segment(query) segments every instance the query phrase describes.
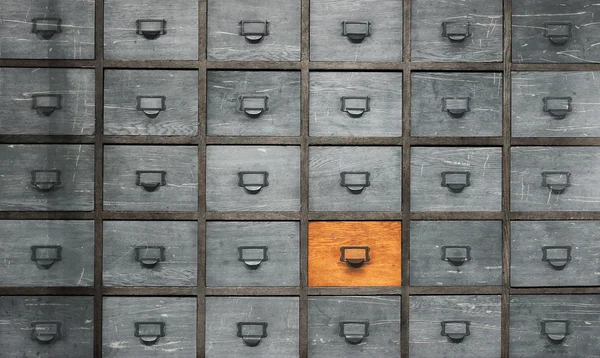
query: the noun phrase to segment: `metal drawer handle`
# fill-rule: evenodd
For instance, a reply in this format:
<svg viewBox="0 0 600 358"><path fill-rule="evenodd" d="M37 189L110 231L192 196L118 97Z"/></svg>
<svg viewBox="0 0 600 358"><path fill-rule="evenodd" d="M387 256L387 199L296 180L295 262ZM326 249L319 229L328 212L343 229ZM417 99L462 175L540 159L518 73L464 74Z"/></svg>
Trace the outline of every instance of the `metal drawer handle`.
<svg viewBox="0 0 600 358"><path fill-rule="evenodd" d="M239 96L239 111L243 112L248 118L258 118L264 113L269 110L268 105L268 96Z"/></svg>
<svg viewBox="0 0 600 358"><path fill-rule="evenodd" d="M549 113L553 118L558 119L564 119L568 113L572 111L572 107L571 103L572 101L572 97L543 97L543 111Z"/></svg>
<svg viewBox="0 0 600 358"><path fill-rule="evenodd" d="M238 261L243 262L245 267L250 270L254 270L258 269L263 262L268 261L268 256L267 254L268 250L268 246L238 246Z"/></svg>
<svg viewBox="0 0 600 358"><path fill-rule="evenodd" d="M165 254L165 246L136 246L135 249L135 261L140 262L142 268L153 268L157 266L161 262L166 261Z"/></svg>
<svg viewBox="0 0 600 358"><path fill-rule="evenodd" d="M134 336L140 338L141 343L147 346L151 346L157 343L160 337L165 337L165 322L134 322L135 328Z"/></svg>
<svg viewBox="0 0 600 358"><path fill-rule="evenodd" d="M365 188L370 186L370 173L366 171L364 172L347 172L345 171L340 173L341 179L340 185L348 190L348 192L355 195L360 194L364 191Z"/></svg>
<svg viewBox="0 0 600 358"><path fill-rule="evenodd" d="M237 322L237 337L241 338L244 344L250 347L255 347L259 345L262 339L267 337L267 328L268 324L265 322Z"/></svg>
<svg viewBox="0 0 600 358"><path fill-rule="evenodd" d="M62 96L59 94L32 94L32 109L36 110L39 115L49 116L53 114L55 110L58 110L62 109Z"/></svg>
<svg viewBox="0 0 600 358"><path fill-rule="evenodd" d="M56 340L59 340L62 336L62 323L55 321L41 321L37 322L31 322L31 334L32 338L40 343L44 344L48 344Z"/></svg>
<svg viewBox="0 0 600 358"><path fill-rule="evenodd" d="M549 40L552 43L556 45L564 45L572 36L572 24L569 22L547 22L543 24L545 29L543 36Z"/></svg>
<svg viewBox="0 0 600 358"><path fill-rule="evenodd" d="M542 246L542 261L548 262L553 269L558 270L563 270L571 259L571 246Z"/></svg>
<svg viewBox="0 0 600 358"><path fill-rule="evenodd" d="M136 96L137 104L136 109L143 112L147 117L152 118L156 118L161 112L166 110L166 97L162 96Z"/></svg>
<svg viewBox="0 0 600 358"><path fill-rule="evenodd" d="M370 97L366 96L358 97L360 96L347 96L349 97L343 96L345 97L341 97L341 111L346 112L349 117L354 118L359 118L363 116L363 114L370 111Z"/></svg>
<svg viewBox="0 0 600 358"><path fill-rule="evenodd" d="M442 111L448 113L448 115L454 118L461 118L468 112L470 112L470 97L442 97Z"/></svg>
<svg viewBox="0 0 600 358"><path fill-rule="evenodd" d="M43 39L49 40L56 34L61 32L61 28L62 20L59 18L44 18L38 17L32 19L32 32L34 33Z"/></svg>
<svg viewBox="0 0 600 358"><path fill-rule="evenodd" d="M447 337L450 342L455 343L461 343L464 339L466 337L470 335L470 321L456 320L450 321L441 321L441 335Z"/></svg>
<svg viewBox="0 0 600 358"><path fill-rule="evenodd" d="M342 21L342 36L346 36L348 40L352 43L362 43L366 37L370 37L371 33L371 23L367 21Z"/></svg>
<svg viewBox="0 0 600 358"><path fill-rule="evenodd" d="M31 170L31 184L35 187L40 191L47 192L61 185L62 185L61 177L62 171L55 169L50 169L46 170Z"/></svg>
<svg viewBox="0 0 600 358"><path fill-rule="evenodd" d="M268 179L268 172L264 171L242 171L237 173L239 178L238 185L239 187L243 187L245 192L252 195L258 194L263 188L269 186Z"/></svg>
<svg viewBox="0 0 600 358"><path fill-rule="evenodd" d="M58 245L35 245L30 247L31 251L31 260L35 262L38 269L43 270L47 270L51 268L55 262L62 260L62 246Z"/></svg>
<svg viewBox="0 0 600 358"><path fill-rule="evenodd" d="M356 345L362 342L364 338L369 336L369 320L363 321L343 321L339 322L339 333L340 337L344 337L345 341L350 344Z"/></svg>
<svg viewBox="0 0 600 358"><path fill-rule="evenodd" d="M167 172L158 170L137 170L136 173L136 186L142 186L145 191L149 192L153 192L157 190L161 186L166 186L166 176ZM147 177L149 176L143 174L149 174L153 178L158 178L158 180L150 181L143 181L142 176Z"/></svg>
<svg viewBox="0 0 600 358"><path fill-rule="evenodd" d="M343 246L339 248L341 253L340 260L341 262L345 262L350 267L354 268L358 268L362 267L365 263L370 262L370 246ZM351 251L358 250L363 251L363 255L359 257L346 257L346 250L353 250Z"/></svg>
<svg viewBox="0 0 600 358"><path fill-rule="evenodd" d="M140 35L149 40L153 40L167 33L166 25L167 21L163 19L162 20L154 19L137 19L136 22L136 34Z"/></svg>
<svg viewBox="0 0 600 358"><path fill-rule="evenodd" d="M466 38L471 36L470 27L470 22L454 22L450 21L448 22L442 22L442 36L448 38L450 42L456 43L463 42Z"/></svg>
<svg viewBox="0 0 600 358"><path fill-rule="evenodd" d="M542 177L542 187L548 187L553 194L560 194L564 193L567 187L571 186L570 178L572 173L565 171L546 171L541 173Z"/></svg>
<svg viewBox="0 0 600 358"><path fill-rule="evenodd" d="M263 41L264 37L269 35L269 21L251 20L243 20L239 22L240 31L239 34L245 37L245 39L248 43L255 44L259 43Z"/></svg>
<svg viewBox="0 0 600 358"><path fill-rule="evenodd" d="M447 187L451 193L460 193L467 187L471 186L470 177L470 172L466 171L446 171L441 173L442 180L440 185L443 187Z"/></svg>
<svg viewBox="0 0 600 358"><path fill-rule="evenodd" d="M442 246L441 251L442 249L442 255L441 259L448 262L451 265L456 267L461 266L466 262L471 260L471 246Z"/></svg>
<svg viewBox="0 0 600 358"><path fill-rule="evenodd" d="M547 337L552 343L558 344L563 342L566 337L570 334L570 320L542 320L541 323L541 333Z"/></svg>

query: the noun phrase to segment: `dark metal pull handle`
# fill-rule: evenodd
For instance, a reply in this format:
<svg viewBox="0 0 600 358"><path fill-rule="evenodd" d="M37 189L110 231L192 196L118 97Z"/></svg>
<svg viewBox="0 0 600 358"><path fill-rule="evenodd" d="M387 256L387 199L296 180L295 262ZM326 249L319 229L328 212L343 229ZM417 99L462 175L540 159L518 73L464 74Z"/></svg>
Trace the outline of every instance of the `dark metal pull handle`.
<svg viewBox="0 0 600 358"><path fill-rule="evenodd" d="M371 23L367 21L342 21L342 36L346 36L348 40L352 43L362 43L366 37L370 37L371 33Z"/></svg>
<svg viewBox="0 0 600 358"><path fill-rule="evenodd" d="M362 342L364 338L369 336L369 320L363 321L343 321L339 322L339 333L340 337L344 337L345 341L350 344L356 345Z"/></svg>
<svg viewBox="0 0 600 358"><path fill-rule="evenodd" d="M466 337L470 335L470 321L455 320L451 321L441 321L441 335L447 337L450 342L455 343L461 343L464 339Z"/></svg>
<svg viewBox="0 0 600 358"><path fill-rule="evenodd" d="M62 246L58 245L35 245L31 247L31 260L35 262L38 269L43 270L47 270L51 268L55 262L62 260Z"/></svg>
<svg viewBox="0 0 600 358"><path fill-rule="evenodd" d="M558 119L564 119L568 113L572 111L572 107L571 103L572 101L572 97L543 97L543 111L549 113L553 118Z"/></svg>
<svg viewBox="0 0 600 358"><path fill-rule="evenodd" d="M564 45L572 36L572 24L569 22L546 22L544 25L545 30L543 36L549 40L552 43L556 45Z"/></svg>
<svg viewBox="0 0 600 358"><path fill-rule="evenodd" d="M136 186L142 186L145 191L149 192L153 192L157 190L161 186L166 186L166 171L154 170L137 170L136 173ZM150 177L154 179L153 181L142 180L144 179L141 177Z"/></svg>
<svg viewBox="0 0 600 358"><path fill-rule="evenodd" d="M542 261L548 262L551 267L556 270L563 270L571 259L571 246L542 246Z"/></svg>
<svg viewBox="0 0 600 358"><path fill-rule="evenodd" d="M370 173L365 171L366 172L347 172L345 171L340 173L341 179L340 185L348 190L349 193L357 195L362 193L366 187L370 187Z"/></svg>
<svg viewBox="0 0 600 358"><path fill-rule="evenodd" d="M248 43L255 44L259 43L263 41L264 37L269 35L269 21L251 20L243 20L239 22L240 35L245 37L245 39Z"/></svg>
<svg viewBox="0 0 600 358"><path fill-rule="evenodd" d="M542 181L541 185L550 189L553 194L560 194L564 193L567 187L571 186L570 178L572 173L565 171L546 171L541 173L542 177Z"/></svg>
<svg viewBox="0 0 600 358"><path fill-rule="evenodd" d="M47 170L31 170L31 184L40 191L46 192L51 190L61 185L62 185L61 176L61 171L56 169L51 169Z"/></svg>
<svg viewBox="0 0 600 358"><path fill-rule="evenodd" d="M258 118L264 113L269 110L268 103L268 96L239 96L239 111L243 112L248 118Z"/></svg>
<svg viewBox="0 0 600 358"><path fill-rule="evenodd" d="M454 22L448 21L450 22L442 22L442 36L448 38L450 42L456 43L463 42L466 38L471 36L470 26L470 22Z"/></svg>
<svg viewBox="0 0 600 358"><path fill-rule="evenodd" d="M166 260L165 255L165 246L136 246L135 249L135 261L140 262L142 268L153 268L157 266L161 262Z"/></svg>
<svg viewBox="0 0 600 358"><path fill-rule="evenodd" d="M40 321L36 322L31 322L31 334L32 338L40 343L44 344L48 344L54 341L59 340L62 336L62 323L57 321Z"/></svg>
<svg viewBox="0 0 600 358"><path fill-rule="evenodd" d="M62 109L62 96L59 94L32 94L32 109L36 110L39 115L49 116L53 114L55 110L58 110Z"/></svg>
<svg viewBox="0 0 600 358"><path fill-rule="evenodd" d="M254 195L259 193L263 188L269 186L268 179L268 172L264 171L242 171L238 173L239 180L238 182L238 186L244 188L244 191L248 194Z"/></svg>
<svg viewBox="0 0 600 358"><path fill-rule="evenodd" d="M267 256L268 246L238 246L238 261L243 262L245 267L250 270L254 270L258 269L263 262L268 261L268 254Z"/></svg>
<svg viewBox="0 0 600 358"><path fill-rule="evenodd" d="M135 328L134 336L140 338L141 343L147 346L151 346L157 343L160 337L165 337L165 328L166 324L163 322L134 322Z"/></svg>
<svg viewBox="0 0 600 358"><path fill-rule="evenodd" d="M265 322L237 322L237 337L242 338L243 343L248 346L254 347L258 346L263 338L267 337L267 328L268 324Z"/></svg>
<svg viewBox="0 0 600 358"><path fill-rule="evenodd" d="M62 20L59 18L44 18L38 17L32 19L32 32L40 37L45 40L49 40L56 34L61 32L61 28Z"/></svg>
<svg viewBox="0 0 600 358"><path fill-rule="evenodd" d="M541 323L541 333L547 337L552 343L558 344L563 342L566 337L570 334L570 320L542 320Z"/></svg>
<svg viewBox="0 0 600 358"><path fill-rule="evenodd" d="M149 40L153 40L167 33L166 25L167 21L163 19L160 20L156 19L137 19L136 22L136 34L140 35Z"/></svg>
<svg viewBox="0 0 600 358"><path fill-rule="evenodd" d="M466 262L471 260L471 246L442 246L441 251L442 249L442 255L441 259L448 262L451 265L456 267L461 266Z"/></svg>
<svg viewBox="0 0 600 358"><path fill-rule="evenodd" d="M344 96L345 97L341 97L341 111L346 112L349 117L354 118L360 118L365 113L370 111L370 97L366 96L359 97L361 96L348 97Z"/></svg>
<svg viewBox="0 0 600 358"><path fill-rule="evenodd" d="M341 262L345 262L349 267L356 268L360 268L366 263L370 261L370 246L343 246L339 248L341 253L340 260ZM362 251L362 255L358 257L347 257L347 251L353 251L357 250Z"/></svg>
<svg viewBox="0 0 600 358"><path fill-rule="evenodd" d="M470 172L466 171L446 171L441 173L442 180L440 185L443 187L447 187L451 193L460 193L467 187L471 186L470 177Z"/></svg>
<svg viewBox="0 0 600 358"><path fill-rule="evenodd" d="M442 97L442 111L448 113L448 115L454 118L461 118L468 112L470 112L470 97Z"/></svg>
<svg viewBox="0 0 600 358"><path fill-rule="evenodd" d="M166 97L162 96L136 96L137 104L136 109L143 112L147 117L152 118L156 118L161 112L166 110Z"/></svg>

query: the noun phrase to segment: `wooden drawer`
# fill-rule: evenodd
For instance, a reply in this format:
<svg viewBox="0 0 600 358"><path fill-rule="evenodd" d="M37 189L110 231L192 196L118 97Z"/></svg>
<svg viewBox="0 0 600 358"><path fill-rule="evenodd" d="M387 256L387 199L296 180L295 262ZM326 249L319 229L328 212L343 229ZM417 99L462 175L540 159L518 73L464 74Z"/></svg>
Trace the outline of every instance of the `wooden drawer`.
<svg viewBox="0 0 600 358"><path fill-rule="evenodd" d="M299 297L206 297L206 330L205 334L206 344L205 357L210 358L220 358L224 357L235 358L260 357L268 358L293 357L299 357Z"/></svg>
<svg viewBox="0 0 600 358"><path fill-rule="evenodd" d="M421 62L501 62L503 53L503 0L471 0L467 2L440 2L436 0L412 0L412 50L411 55L412 61Z"/></svg>
<svg viewBox="0 0 600 358"><path fill-rule="evenodd" d="M460 72L418 72L412 74L411 135L416 136L502 136L502 73Z"/></svg>
<svg viewBox="0 0 600 358"><path fill-rule="evenodd" d="M516 287L539 286L598 286L600 282L600 273L598 269L600 265L600 221L520 221L511 223L511 285Z"/></svg>
<svg viewBox="0 0 600 358"><path fill-rule="evenodd" d="M208 71L207 76L207 135L244 136L300 136L300 72L252 71Z"/></svg>
<svg viewBox="0 0 600 358"><path fill-rule="evenodd" d="M103 297L102 352L103 357L118 358L136 358L159 357L188 358L196 355L196 311L196 299L189 297Z"/></svg>
<svg viewBox="0 0 600 358"><path fill-rule="evenodd" d="M402 62L402 16L403 4L402 0L363 0L359 2L350 2L339 0L310 0L310 52L312 61L365 61Z"/></svg>
<svg viewBox="0 0 600 358"><path fill-rule="evenodd" d="M310 119L309 127L311 136L370 136L377 137L402 135L402 73L398 72L310 72Z"/></svg>
<svg viewBox="0 0 600 358"><path fill-rule="evenodd" d="M196 211L198 204L198 148L194 146L141 146L107 145L104 149L104 209L116 211Z"/></svg>
<svg viewBox="0 0 600 358"><path fill-rule="evenodd" d="M259 61L300 61L300 17L301 11L300 0L208 0L208 17L207 50L209 60L236 60Z"/></svg>
<svg viewBox="0 0 600 358"><path fill-rule="evenodd" d="M206 232L206 286L299 286L299 247L300 243L298 222L208 222Z"/></svg>
<svg viewBox="0 0 600 358"><path fill-rule="evenodd" d="M194 221L152 221L104 221L103 238L103 285L108 286L197 286L197 256L198 224Z"/></svg>
<svg viewBox="0 0 600 358"><path fill-rule="evenodd" d="M401 222L310 222L308 236L308 286L401 286Z"/></svg>
<svg viewBox="0 0 600 358"><path fill-rule="evenodd" d="M400 357L401 301L400 296L349 296L327 297L308 297L308 326L309 356L315 358L375 357Z"/></svg>
<svg viewBox="0 0 600 358"><path fill-rule="evenodd" d="M400 211L401 203L402 151L401 147L311 147L309 151L309 210L314 211Z"/></svg>
<svg viewBox="0 0 600 358"><path fill-rule="evenodd" d="M411 152L411 211L501 211L501 171L501 148L469 147L412 147Z"/></svg>
<svg viewBox="0 0 600 358"><path fill-rule="evenodd" d="M198 60L198 0L104 0L104 58L110 60Z"/></svg>
<svg viewBox="0 0 600 358"><path fill-rule="evenodd" d="M476 286L480 285L489 286L502 284L502 226L501 221L411 221L411 234L410 263L411 285L418 286Z"/></svg>
<svg viewBox="0 0 600 358"><path fill-rule="evenodd" d="M104 76L104 135L198 135L198 71L137 70L106 70Z"/></svg>
<svg viewBox="0 0 600 358"><path fill-rule="evenodd" d="M94 324L93 297L37 296L0 296L0 303L1 319L0 329L2 357L11 358L53 358L58 357L71 358L92 357L94 350L93 340L94 336L93 332Z"/></svg>

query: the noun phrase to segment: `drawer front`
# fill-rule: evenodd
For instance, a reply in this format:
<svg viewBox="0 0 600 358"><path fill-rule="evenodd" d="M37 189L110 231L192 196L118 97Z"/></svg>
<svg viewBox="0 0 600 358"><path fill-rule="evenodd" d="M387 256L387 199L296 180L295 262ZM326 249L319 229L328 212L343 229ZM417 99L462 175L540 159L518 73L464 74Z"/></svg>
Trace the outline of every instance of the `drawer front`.
<svg viewBox="0 0 600 358"><path fill-rule="evenodd" d="M401 147L311 147L309 151L309 207L311 211L400 211L401 203L402 151Z"/></svg>
<svg viewBox="0 0 600 358"><path fill-rule="evenodd" d="M434 0L412 0L412 48L411 57L413 61L424 62L501 62L503 51L503 2L499 0L471 0L467 2L441 2Z"/></svg>
<svg viewBox="0 0 600 358"><path fill-rule="evenodd" d="M93 297L37 296L2 296L0 300L0 310L2 314L2 320L0 326L0 335L2 339L2 346L3 357L10 358L49 358L60 357L71 358L92 357L94 352L93 335L94 322Z"/></svg>
<svg viewBox="0 0 600 358"><path fill-rule="evenodd" d="M501 211L501 148L435 147L417 147L412 149L411 156L411 211Z"/></svg>
<svg viewBox="0 0 600 358"><path fill-rule="evenodd" d="M206 232L206 276L207 286L299 286L299 222L208 222Z"/></svg>
<svg viewBox="0 0 600 358"><path fill-rule="evenodd" d="M600 41L600 24L596 20L600 15L600 11L594 3L586 0L572 0L568 2L557 0L522 0L514 3L512 10L512 62L527 63L587 63L600 61L600 48L594 45Z"/></svg>
<svg viewBox="0 0 600 358"><path fill-rule="evenodd" d="M3 36L0 40L0 58L15 59L94 59L95 0L83 1L62 0L44 1L31 1L25 7L22 1L16 0L4 0L1 6L3 20L0 24L0 32Z"/></svg>
<svg viewBox="0 0 600 358"><path fill-rule="evenodd" d="M596 126L597 119L600 115L600 104L597 98L600 93L600 73L596 72L512 72L512 137L600 137L600 128ZM599 75L597 80L595 75Z"/></svg>
<svg viewBox="0 0 600 358"><path fill-rule="evenodd" d="M213 358L229 357L234 358L261 357L270 358L291 357L299 357L299 299L295 297L206 297L206 330L205 334L206 344L206 358Z"/></svg>
<svg viewBox="0 0 600 358"><path fill-rule="evenodd" d="M501 356L501 317L500 296L464 295L466 296L411 296L410 301L410 331L409 335L410 347L410 357L420 357L427 358L431 357L466 358L496 358Z"/></svg>
<svg viewBox="0 0 600 358"><path fill-rule="evenodd" d="M177 358L188 358L196 355L196 299L189 297L104 297L103 304L102 353L103 357L120 358L172 357Z"/></svg>
<svg viewBox="0 0 600 358"><path fill-rule="evenodd" d="M375 357L400 357L400 350L401 298L397 296L346 296L330 297L308 297L308 326L309 356L316 358Z"/></svg>
<svg viewBox="0 0 600 358"><path fill-rule="evenodd" d="M82 69L34 68L1 68L0 73L0 117L10 119L0 121L0 134L61 135L93 135L95 122L95 70Z"/></svg>
<svg viewBox="0 0 600 358"><path fill-rule="evenodd" d="M105 59L112 60L198 60L198 0L159 0L104 0L104 51Z"/></svg>
<svg viewBox="0 0 600 358"><path fill-rule="evenodd" d="M208 0L208 22L207 45L208 59L213 60L283 61L300 61L300 17L301 11L300 0L247 0L243 1L233 0Z"/></svg>
<svg viewBox="0 0 600 358"><path fill-rule="evenodd" d="M539 286L598 286L600 282L600 273L598 269L600 265L600 221L520 221L511 223L511 285L516 287Z"/></svg>
<svg viewBox="0 0 600 358"><path fill-rule="evenodd" d="M187 221L172 222L164 221L151 222L145 221L105 221L103 232L103 285L108 286L197 286L197 254L198 226L197 222Z"/></svg>
<svg viewBox="0 0 600 358"><path fill-rule="evenodd" d="M341 0L312 0L310 4L310 52L312 61L365 61L402 62L402 18L403 4L402 0L364 0L360 2L349 2Z"/></svg>
<svg viewBox="0 0 600 358"><path fill-rule="evenodd" d="M122 146L110 145L104 147L104 209L116 211L196 211L198 204L198 148L194 146Z"/></svg>
<svg viewBox="0 0 600 358"><path fill-rule="evenodd" d="M491 73L422 72L412 74L411 136L502 136L502 73Z"/></svg>
<svg viewBox="0 0 600 358"><path fill-rule="evenodd" d="M596 164L600 156L600 148L596 147L511 147L511 211L597 211L600 198L600 167Z"/></svg>
<svg viewBox="0 0 600 358"><path fill-rule="evenodd" d="M553 357L567 358L598 357L598 338L600 334L600 319L598 313L600 309L600 295L512 295L510 301L510 337L509 352L511 357L521 357L542 358Z"/></svg>
<svg viewBox="0 0 600 358"><path fill-rule="evenodd" d="M252 71L208 71L207 76L207 135L244 136L300 136L300 72Z"/></svg>
<svg viewBox="0 0 600 358"><path fill-rule="evenodd" d="M402 72L311 72L310 77L310 120L309 127L311 136L402 136Z"/></svg>
<svg viewBox="0 0 600 358"><path fill-rule="evenodd" d="M208 211L298 211L300 207L300 148L292 146L208 146L207 153L206 203Z"/></svg>
<svg viewBox="0 0 600 358"><path fill-rule="evenodd" d="M0 178L0 211L92 211L94 207L94 145L0 145L0 170L3 174Z"/></svg>
<svg viewBox="0 0 600 358"><path fill-rule="evenodd" d="M104 76L104 134L109 135L177 135L192 136L198 134L198 71L130 70L107 70Z"/></svg>
<svg viewBox="0 0 600 358"><path fill-rule="evenodd" d="M309 222L308 265L308 286L401 286L401 222Z"/></svg>
<svg viewBox="0 0 600 358"><path fill-rule="evenodd" d="M411 269L411 284L415 286L476 286L481 285L490 286L502 284L502 226L500 221L411 221L411 253L410 257Z"/></svg>

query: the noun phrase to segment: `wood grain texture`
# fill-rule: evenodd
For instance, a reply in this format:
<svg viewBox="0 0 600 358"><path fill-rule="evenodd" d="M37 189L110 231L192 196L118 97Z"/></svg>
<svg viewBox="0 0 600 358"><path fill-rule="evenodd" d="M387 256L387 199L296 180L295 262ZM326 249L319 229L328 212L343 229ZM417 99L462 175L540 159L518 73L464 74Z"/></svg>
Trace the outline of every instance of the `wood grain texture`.
<svg viewBox="0 0 600 358"><path fill-rule="evenodd" d="M401 222L309 222L308 233L308 286L400 286L401 282ZM340 260L342 246L370 246L370 261L359 268L352 268ZM358 252L349 254L358 256Z"/></svg>

